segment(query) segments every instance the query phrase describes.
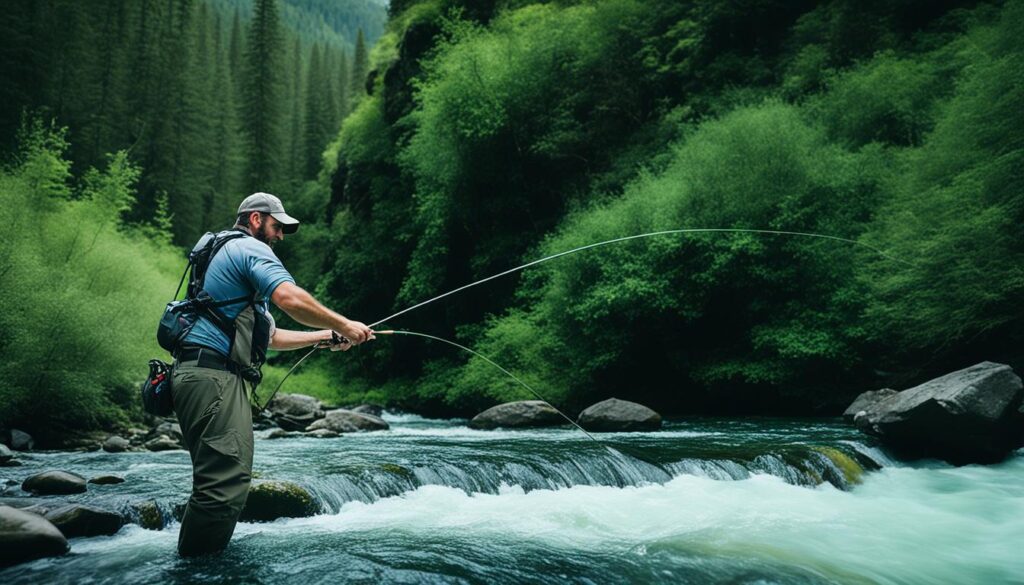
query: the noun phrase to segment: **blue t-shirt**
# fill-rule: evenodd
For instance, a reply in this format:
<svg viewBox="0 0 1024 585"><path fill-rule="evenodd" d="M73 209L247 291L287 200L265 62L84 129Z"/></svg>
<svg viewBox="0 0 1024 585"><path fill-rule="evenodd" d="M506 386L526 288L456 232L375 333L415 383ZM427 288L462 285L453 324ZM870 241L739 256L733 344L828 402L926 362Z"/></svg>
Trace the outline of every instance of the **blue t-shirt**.
<svg viewBox="0 0 1024 585"><path fill-rule="evenodd" d="M278 285L286 282L295 283L294 279L284 267L268 245L252 237L245 236L229 240L212 259L206 273L204 289L216 302L245 296L257 298L256 309L270 316L268 301ZM230 343L226 335L215 325L204 317L200 318L184 340L187 344L205 346L227 355L230 350ZM231 321L248 305L245 301L214 309ZM196 249L205 245L208 240L206 236L196 244Z"/></svg>

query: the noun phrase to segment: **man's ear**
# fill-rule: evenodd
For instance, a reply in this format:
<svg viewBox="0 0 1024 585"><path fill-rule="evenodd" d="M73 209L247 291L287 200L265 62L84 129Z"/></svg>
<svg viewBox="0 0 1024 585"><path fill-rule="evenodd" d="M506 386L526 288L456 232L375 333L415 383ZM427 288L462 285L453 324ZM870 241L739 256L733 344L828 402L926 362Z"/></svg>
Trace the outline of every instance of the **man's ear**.
<svg viewBox="0 0 1024 585"><path fill-rule="evenodd" d="M254 211L250 213L249 219L249 223L251 227L257 228L261 226L262 222L262 215L259 211Z"/></svg>

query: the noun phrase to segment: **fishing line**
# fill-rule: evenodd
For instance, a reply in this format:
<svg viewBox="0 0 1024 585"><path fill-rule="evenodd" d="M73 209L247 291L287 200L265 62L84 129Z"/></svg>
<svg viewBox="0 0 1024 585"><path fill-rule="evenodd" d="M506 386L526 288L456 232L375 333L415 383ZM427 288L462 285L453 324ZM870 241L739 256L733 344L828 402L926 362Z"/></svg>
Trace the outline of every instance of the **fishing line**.
<svg viewBox="0 0 1024 585"><path fill-rule="evenodd" d="M865 243L855 240L836 236L804 232L776 230L733 228L686 228L682 229L665 230L617 238L590 244L547 256L459 287L402 310L370 324L370 328L426 305L446 297L478 285L541 263L585 250L619 242L662 235L692 233L749 233L773 235L784 235L810 237L850 243L867 248L885 258L912 266L913 263L891 255L885 251Z"/></svg>

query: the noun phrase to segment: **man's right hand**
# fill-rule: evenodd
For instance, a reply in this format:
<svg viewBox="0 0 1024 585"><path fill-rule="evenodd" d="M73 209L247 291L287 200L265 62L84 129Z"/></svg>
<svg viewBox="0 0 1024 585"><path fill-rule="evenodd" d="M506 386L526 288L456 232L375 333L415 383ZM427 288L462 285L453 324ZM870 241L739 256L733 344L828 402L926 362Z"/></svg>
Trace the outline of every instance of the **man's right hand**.
<svg viewBox="0 0 1024 585"><path fill-rule="evenodd" d="M362 322L346 320L344 328L338 329L338 333L351 341L353 345L357 345L375 338L373 330Z"/></svg>

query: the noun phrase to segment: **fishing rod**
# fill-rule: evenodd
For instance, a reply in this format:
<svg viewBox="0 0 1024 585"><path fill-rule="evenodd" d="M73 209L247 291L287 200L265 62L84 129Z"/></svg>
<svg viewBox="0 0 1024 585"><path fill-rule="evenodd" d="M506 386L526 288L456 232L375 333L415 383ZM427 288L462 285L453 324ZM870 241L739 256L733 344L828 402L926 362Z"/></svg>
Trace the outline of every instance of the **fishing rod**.
<svg viewBox="0 0 1024 585"><path fill-rule="evenodd" d="M881 249L857 240L830 235L795 231L739 228L681 228L683 229L664 230L616 238L582 246L547 256L467 284L416 304L370 324L371 328L409 312L457 293L490 281L554 259L590 249L626 241L671 234L723 233L749 233L767 235L780 235L806 237L824 239L848 243L864 247L887 259L913 266L913 263L892 255ZM284 382L308 357L317 350L329 347L338 342L332 338L332 342L319 342L290 369L278 384L260 410L261 412L271 402Z"/></svg>

